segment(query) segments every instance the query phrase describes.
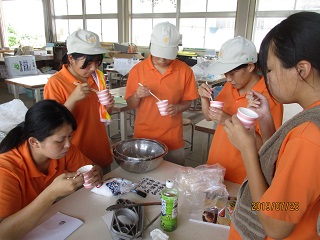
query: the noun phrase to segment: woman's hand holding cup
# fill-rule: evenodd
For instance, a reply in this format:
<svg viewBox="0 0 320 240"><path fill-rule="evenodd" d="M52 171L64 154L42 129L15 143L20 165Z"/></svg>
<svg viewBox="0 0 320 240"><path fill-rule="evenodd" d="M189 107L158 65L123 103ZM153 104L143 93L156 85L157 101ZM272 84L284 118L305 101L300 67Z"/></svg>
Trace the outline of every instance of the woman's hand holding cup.
<svg viewBox="0 0 320 240"><path fill-rule="evenodd" d="M83 177L84 183L83 185L84 187L89 189L94 187L97 186L97 187L101 185L102 181L101 171L98 169L96 165L85 165L77 170L77 173L82 175Z"/></svg>

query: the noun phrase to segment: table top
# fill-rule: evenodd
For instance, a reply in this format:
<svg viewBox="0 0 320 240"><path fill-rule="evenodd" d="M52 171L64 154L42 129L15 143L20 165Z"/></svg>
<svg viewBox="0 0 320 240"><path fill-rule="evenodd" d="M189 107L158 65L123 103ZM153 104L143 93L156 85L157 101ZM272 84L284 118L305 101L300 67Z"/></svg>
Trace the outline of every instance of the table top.
<svg viewBox="0 0 320 240"><path fill-rule="evenodd" d="M215 132L216 126L217 124L213 121L208 121L205 119L204 119L199 122L195 124L195 130L211 134L214 134Z"/></svg>
<svg viewBox="0 0 320 240"><path fill-rule="evenodd" d="M47 82L49 77L50 77L54 74L40 74L38 75L24 76L15 78L5 79L5 82L11 84L21 86L27 88L43 88Z"/></svg>
<svg viewBox="0 0 320 240"><path fill-rule="evenodd" d="M0 53L9 53L14 52L14 50L6 49L0 49Z"/></svg>
<svg viewBox="0 0 320 240"><path fill-rule="evenodd" d="M111 94L117 97L124 97L126 92L126 87L122 87L118 88L110 89Z"/></svg>
<svg viewBox="0 0 320 240"><path fill-rule="evenodd" d="M127 87L122 87L118 88L110 89L111 94L114 96L115 104L113 110L113 112L119 111L120 112L126 111L129 110L129 109L125 100L124 99L126 88Z"/></svg>
<svg viewBox="0 0 320 240"><path fill-rule="evenodd" d="M75 239L90 239L101 240L112 239L109 229L110 225L106 224L102 217L107 214L111 220L112 212L107 212L106 208L110 205L114 204L118 198L122 198L129 199L137 203L142 202L158 201L161 200L149 193L147 198L143 198L134 193L127 193L121 196L116 196L108 197L91 192L90 189L83 188L64 198L51 206L47 212L41 220L41 222L52 216L59 211L65 214L82 220L85 223L81 226L66 239L70 240ZM188 218L184 218L182 214L178 215L178 226L177 230L166 234L170 236L170 239L208 239L217 236L215 239L228 239L229 228L224 226L218 226L214 224L203 223L191 222ZM104 180L110 177L122 177L133 182L137 182L144 177L148 177L157 180L165 182L168 178L174 178L176 172L181 166L164 160L156 169L145 174L137 174L128 172L119 167L104 176ZM145 209L145 225L160 213L160 206L147 206ZM238 184L225 181L230 196L236 196L239 188ZM145 231L143 239L151 239L149 232L156 228L160 228L160 218Z"/></svg>

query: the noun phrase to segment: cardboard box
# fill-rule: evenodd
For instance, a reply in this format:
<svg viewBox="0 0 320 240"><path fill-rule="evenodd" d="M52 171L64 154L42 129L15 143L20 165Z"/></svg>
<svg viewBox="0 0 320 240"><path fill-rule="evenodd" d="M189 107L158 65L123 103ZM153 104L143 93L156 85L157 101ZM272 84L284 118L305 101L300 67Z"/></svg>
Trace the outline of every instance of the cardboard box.
<svg viewBox="0 0 320 240"><path fill-rule="evenodd" d="M37 68L35 58L35 56L27 55L22 55L20 56L9 56L4 58L8 74L10 78L15 77L29 75L36 75L37 73Z"/></svg>
<svg viewBox="0 0 320 240"><path fill-rule="evenodd" d="M129 59L131 58L141 60L145 58L139 53L122 53L118 51L111 51L107 53L111 58L124 58Z"/></svg>

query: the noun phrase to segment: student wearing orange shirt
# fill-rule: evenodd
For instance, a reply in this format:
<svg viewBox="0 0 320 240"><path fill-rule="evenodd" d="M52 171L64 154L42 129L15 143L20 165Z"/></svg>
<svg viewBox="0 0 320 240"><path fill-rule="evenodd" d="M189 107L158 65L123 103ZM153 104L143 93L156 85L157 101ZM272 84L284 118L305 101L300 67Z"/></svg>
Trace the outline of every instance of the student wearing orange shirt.
<svg viewBox="0 0 320 240"><path fill-rule="evenodd" d="M225 120L229 118L236 113L239 107L247 107L248 104L247 95L252 89L267 96L276 128L282 124L283 112L283 106L270 97L266 86L264 82L263 76L259 75L257 63L257 52L253 43L241 36L229 40L223 44L220 50L218 61L210 66L207 71L215 75L220 74L224 74L227 81L215 100L224 102L223 109L209 108L210 104L209 100L212 92L212 88L206 84L202 84L198 90L201 97L202 111L205 117L209 121L214 121L218 124L212 141L208 157L207 164L211 164L218 163L226 169L225 179L237 183L241 184L247 175L242 161L240 152L230 143L223 128ZM257 143L261 147L260 129L260 125L256 123Z"/></svg>
<svg viewBox="0 0 320 240"><path fill-rule="evenodd" d="M84 182L83 177L77 175L76 171L81 167L88 164L93 164L93 162L83 155L75 146L71 144L71 138L77 127L76 122L71 112L63 105L53 100L44 100L37 103L28 110L25 117L26 120L10 131L0 144L0 239L20 239L35 227L40 219L51 205L59 198L68 195L77 190ZM92 183L100 184L102 177L102 170L97 164L94 168Z"/></svg>
<svg viewBox="0 0 320 240"><path fill-rule="evenodd" d="M265 96L253 90L254 102L250 107L260 115L258 120L261 127L262 136L271 136L260 149L259 154L255 142L255 130L252 126L249 131L244 128L235 115L225 122L225 130L232 144L240 150L247 174L247 180L242 184L233 216L229 239L295 239L314 240L320 238L320 160L320 83L320 14L313 12L302 12L293 14L270 30L262 41L259 54L259 61L270 93L281 103L298 103L304 110L283 124L276 132L269 132L273 125L269 104Z"/></svg>
<svg viewBox="0 0 320 240"><path fill-rule="evenodd" d="M125 98L129 108L137 110L134 128L134 138L145 138L154 139L162 142L167 145L169 151L165 158L167 160L184 166L185 161L182 117L182 113L190 108L192 101L198 97L195 79L192 69L185 63L176 59L180 35L176 27L168 22L164 22L156 25L152 31L150 47L150 56L133 67L129 73L126 89L126 94ZM166 110L169 115L161 116L156 103L158 100L151 96L149 90L162 100L168 100L169 104ZM139 87L139 82L143 85Z"/></svg>
<svg viewBox="0 0 320 240"><path fill-rule="evenodd" d="M106 130L106 124L108 124L110 119L110 114L114 105L113 97L108 92L109 104L105 106L99 103L97 95L90 89L95 89L100 91L107 88L103 73L96 68L102 63L103 55L108 51L101 47L98 35L92 32L80 29L71 34L67 39L67 58L68 64L64 64L61 70L49 79L44 89L44 99L53 99L63 104L73 113L78 125L78 129L73 136L72 143L80 149L83 154L100 166L103 167L104 173L110 172L112 160L109 139Z"/></svg>

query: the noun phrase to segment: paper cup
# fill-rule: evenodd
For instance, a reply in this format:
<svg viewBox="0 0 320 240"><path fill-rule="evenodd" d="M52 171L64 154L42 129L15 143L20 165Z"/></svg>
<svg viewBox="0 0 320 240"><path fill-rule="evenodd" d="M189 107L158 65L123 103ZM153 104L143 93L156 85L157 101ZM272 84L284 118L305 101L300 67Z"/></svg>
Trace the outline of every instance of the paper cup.
<svg viewBox="0 0 320 240"><path fill-rule="evenodd" d="M163 101L159 101L156 103L157 105L161 116L164 116L168 114L167 112L168 100L161 100Z"/></svg>
<svg viewBox="0 0 320 240"><path fill-rule="evenodd" d="M104 90L96 92L97 95L100 103L103 105L107 105L108 104L110 99L109 96L109 90L107 89Z"/></svg>
<svg viewBox="0 0 320 240"><path fill-rule="evenodd" d="M77 170L78 175L79 173L82 174L83 178L84 178L84 182L83 186L86 188L92 188L95 186L88 182L92 179L93 175L93 170L92 172L93 165L86 165L82 167Z"/></svg>
<svg viewBox="0 0 320 240"><path fill-rule="evenodd" d="M238 109L237 116L240 121L241 121L245 128L249 129L254 123L254 121L258 118L258 114L255 112L247 108L241 107L239 108Z"/></svg>
<svg viewBox="0 0 320 240"><path fill-rule="evenodd" d="M222 109L224 104L224 102L218 101L210 101L210 107L219 108L217 109Z"/></svg>

